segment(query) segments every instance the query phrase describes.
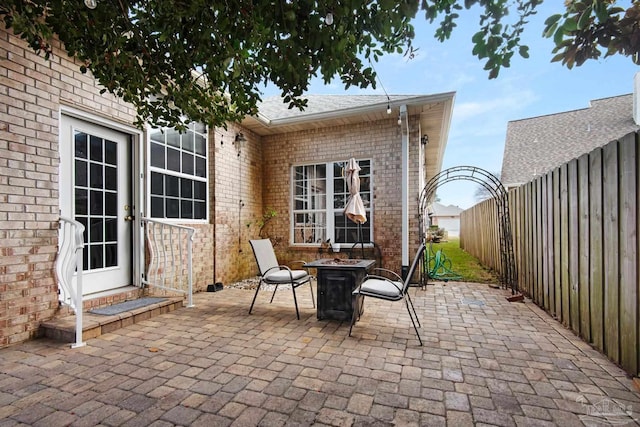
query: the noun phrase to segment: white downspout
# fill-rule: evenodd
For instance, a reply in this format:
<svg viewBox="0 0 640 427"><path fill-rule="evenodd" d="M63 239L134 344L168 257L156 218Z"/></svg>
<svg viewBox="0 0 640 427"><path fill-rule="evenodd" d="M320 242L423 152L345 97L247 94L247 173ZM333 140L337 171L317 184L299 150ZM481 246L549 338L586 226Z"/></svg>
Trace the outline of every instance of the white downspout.
<svg viewBox="0 0 640 427"><path fill-rule="evenodd" d="M633 104L633 118L636 125L640 125L640 71L634 75L634 79Z"/></svg>
<svg viewBox="0 0 640 427"><path fill-rule="evenodd" d="M408 270L409 262L409 214L408 210L409 202L409 129L407 109L407 105L400 105L400 124L402 136L402 146L401 144L402 156L401 183L402 199L402 211L401 230L402 241L401 245L402 251L402 271Z"/></svg>

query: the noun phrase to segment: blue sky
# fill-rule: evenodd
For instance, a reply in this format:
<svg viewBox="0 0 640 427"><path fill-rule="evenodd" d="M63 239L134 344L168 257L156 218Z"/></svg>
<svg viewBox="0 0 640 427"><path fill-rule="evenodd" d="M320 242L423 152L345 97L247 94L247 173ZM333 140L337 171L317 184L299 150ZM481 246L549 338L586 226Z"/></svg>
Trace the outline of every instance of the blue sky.
<svg viewBox="0 0 640 427"><path fill-rule="evenodd" d="M400 55L387 55L374 65L387 94L431 94L456 91L455 106L442 168L464 165L476 166L492 172L500 172L508 121L521 119L588 107L590 100L631 93L634 74L640 70L629 58L618 56L588 62L570 70L558 63L551 63L553 44L551 40L542 38L543 23L548 16L562 11L562 2L548 0L539 9L538 15L530 21L523 38L530 48L530 58L524 59L515 55L510 68L503 69L497 79L489 80L482 62L472 55L471 35L478 30L477 11L464 11L450 40L442 43L433 38L434 26L428 24L420 13L414 23L416 30L415 47L419 48L416 58L408 61ZM457 181L441 186L437 192L442 204L453 204L467 209L477 203L474 194L478 185L468 181ZM335 94L346 93L338 80L326 86L320 80L311 82L309 94ZM379 84L377 89L350 89L347 93L384 93Z"/></svg>

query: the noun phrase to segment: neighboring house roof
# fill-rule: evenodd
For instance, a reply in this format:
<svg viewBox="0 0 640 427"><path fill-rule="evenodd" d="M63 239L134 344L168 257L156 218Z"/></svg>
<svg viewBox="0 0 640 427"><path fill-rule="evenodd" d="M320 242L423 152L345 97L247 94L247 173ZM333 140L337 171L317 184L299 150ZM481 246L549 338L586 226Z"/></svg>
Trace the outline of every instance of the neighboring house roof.
<svg viewBox="0 0 640 427"><path fill-rule="evenodd" d="M501 176L501 181L506 188L521 185L548 171L640 128L633 120L633 93L614 97L592 100L588 108L508 122Z"/></svg>
<svg viewBox="0 0 640 427"><path fill-rule="evenodd" d="M435 201L431 206L431 211L433 212L433 216L439 217L443 216L459 216L463 209L455 205L450 205L446 206Z"/></svg>
<svg viewBox="0 0 640 427"><path fill-rule="evenodd" d="M427 180L440 171L448 138L455 97L455 91L446 93L427 95L368 95L303 95L308 101L307 107L302 111L297 108L289 109L279 96L266 98L258 106L258 113L256 117L247 116L242 122L243 127L261 136L280 134L376 121L393 118L395 123L400 114L400 107L405 105L409 116L419 116L420 135L428 135L429 142L425 150L426 169L428 173ZM390 106L392 111L389 115L387 110Z"/></svg>

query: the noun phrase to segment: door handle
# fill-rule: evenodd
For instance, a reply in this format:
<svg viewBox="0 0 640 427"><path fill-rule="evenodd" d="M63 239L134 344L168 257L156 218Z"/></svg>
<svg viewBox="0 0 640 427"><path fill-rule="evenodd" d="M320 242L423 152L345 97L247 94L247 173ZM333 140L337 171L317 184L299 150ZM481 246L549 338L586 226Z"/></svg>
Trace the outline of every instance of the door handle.
<svg viewBox="0 0 640 427"><path fill-rule="evenodd" d="M136 218L135 217L131 215L128 215L124 217L124 220L127 221L132 221Z"/></svg>

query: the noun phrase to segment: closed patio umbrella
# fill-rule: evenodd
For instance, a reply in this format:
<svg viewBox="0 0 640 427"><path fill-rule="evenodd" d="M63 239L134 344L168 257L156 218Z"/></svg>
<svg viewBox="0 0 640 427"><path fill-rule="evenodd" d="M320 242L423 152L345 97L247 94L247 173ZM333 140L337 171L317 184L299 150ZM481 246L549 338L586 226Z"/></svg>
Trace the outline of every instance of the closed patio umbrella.
<svg viewBox="0 0 640 427"><path fill-rule="evenodd" d="M364 252L361 225L367 221L365 208L360 193L360 183L359 172L361 169L355 159L351 158L348 162L345 172L345 179L350 194L345 207L344 210L345 215L352 221L358 224L358 241L362 246Z"/></svg>

